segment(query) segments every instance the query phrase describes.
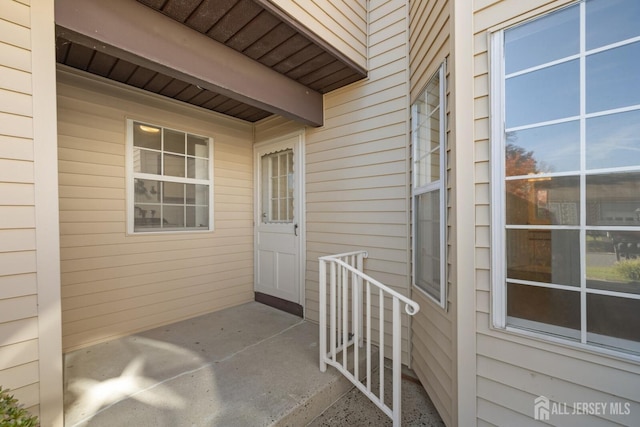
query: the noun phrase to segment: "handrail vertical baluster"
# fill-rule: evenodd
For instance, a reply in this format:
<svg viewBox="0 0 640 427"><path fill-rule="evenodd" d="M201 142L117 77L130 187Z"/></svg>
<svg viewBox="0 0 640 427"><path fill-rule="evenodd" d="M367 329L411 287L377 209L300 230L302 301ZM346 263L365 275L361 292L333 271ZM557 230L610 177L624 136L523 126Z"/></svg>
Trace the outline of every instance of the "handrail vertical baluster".
<svg viewBox="0 0 640 427"><path fill-rule="evenodd" d="M342 294L343 298L342 313L343 313L342 320L343 321L342 338L343 366L346 371L348 368L347 354L348 342L348 335L349 331L348 324L349 319L348 314L348 282L347 269L343 266L341 270L342 274Z"/></svg>
<svg viewBox="0 0 640 427"><path fill-rule="evenodd" d="M358 279L355 272L351 272L352 294L352 323L354 350L354 375L359 381L359 356L360 328L362 321L361 314L359 310L357 291L358 289L357 283ZM355 266L356 262L356 257L355 255L351 257L351 265Z"/></svg>
<svg viewBox="0 0 640 427"><path fill-rule="evenodd" d="M330 335L331 355L331 359L334 363L336 360L336 294L336 264L333 262L331 262L330 267L330 297L331 301L330 306Z"/></svg>
<svg viewBox="0 0 640 427"><path fill-rule="evenodd" d="M320 324L319 337L320 359L320 368L321 372L325 372L327 368L326 359L327 352L326 349L327 345L326 340L326 277L326 260L320 260L319 265L319 318Z"/></svg>
<svg viewBox="0 0 640 427"><path fill-rule="evenodd" d="M366 352L367 376L366 380L367 384L367 389L370 393L371 389L371 378L372 374L371 363L371 347L372 343L371 334L371 285L367 280L366 285L366 311L367 321L366 344Z"/></svg>
<svg viewBox="0 0 640 427"><path fill-rule="evenodd" d="M362 285L363 281L362 277L358 275L356 280L357 282L358 310L359 308L360 320L362 317L363 310L362 303L363 305ZM358 253L356 259L356 270L362 272L363 270L363 253ZM360 339L357 346L363 347L363 323L361 320L359 323L359 335Z"/></svg>
<svg viewBox="0 0 640 427"><path fill-rule="evenodd" d="M383 405L384 403L384 338L384 293L382 289L379 289L379 367L379 387L380 399Z"/></svg>
<svg viewBox="0 0 640 427"><path fill-rule="evenodd" d="M336 330L336 339L339 346L341 340L342 316L342 280L341 271L343 267L340 265L336 264L336 280L337 286L336 290L337 300L336 309L337 313Z"/></svg>

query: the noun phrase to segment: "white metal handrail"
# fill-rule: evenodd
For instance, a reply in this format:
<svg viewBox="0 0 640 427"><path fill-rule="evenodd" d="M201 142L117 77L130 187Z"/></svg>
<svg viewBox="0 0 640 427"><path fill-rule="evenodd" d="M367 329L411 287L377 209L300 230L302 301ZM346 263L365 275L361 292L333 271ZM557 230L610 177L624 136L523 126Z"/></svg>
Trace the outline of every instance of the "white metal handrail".
<svg viewBox="0 0 640 427"><path fill-rule="evenodd" d="M387 415L392 419L394 427L400 426L401 410L401 302L408 316L416 314L420 308L417 303L367 275L363 271L363 263L368 254L365 250L321 257L319 263L320 371L325 372L328 365L334 366ZM385 404L384 394L385 322L385 300L390 298L392 302L392 408ZM379 388L376 394L372 389L371 380L372 376L371 349L374 339L372 332L372 294L378 293L378 331L377 344L379 348ZM359 369L360 348L366 345L366 361L365 384L361 380ZM348 351L353 348L353 365L350 369ZM327 304L327 272L329 279L329 303ZM327 343L327 330L330 335ZM327 329L327 317L330 323ZM327 305L329 309L329 315L327 316Z"/></svg>

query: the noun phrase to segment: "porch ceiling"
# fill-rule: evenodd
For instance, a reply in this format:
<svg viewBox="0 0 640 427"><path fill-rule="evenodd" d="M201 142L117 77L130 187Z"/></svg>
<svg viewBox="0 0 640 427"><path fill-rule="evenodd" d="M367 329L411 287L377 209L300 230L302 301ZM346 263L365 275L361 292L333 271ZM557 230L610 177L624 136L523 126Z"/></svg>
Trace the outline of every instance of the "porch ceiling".
<svg viewBox="0 0 640 427"><path fill-rule="evenodd" d="M316 126L322 124L321 111L319 121L315 110L307 112L316 102L322 108L321 95L366 77L366 72L280 11L268 0L122 0L116 1L56 0L57 40L57 62L123 83L247 121L254 122L275 113ZM234 66L237 71L260 79L240 79L236 76L223 76L226 67L228 74L234 74ZM119 33L130 29L132 38L119 38ZM171 52L180 53L182 62L170 63L177 55ZM134 39L136 28L141 26L140 37ZM138 40L143 36L154 36L144 40ZM153 45L142 45L149 40ZM203 68L208 70L199 75Z"/></svg>

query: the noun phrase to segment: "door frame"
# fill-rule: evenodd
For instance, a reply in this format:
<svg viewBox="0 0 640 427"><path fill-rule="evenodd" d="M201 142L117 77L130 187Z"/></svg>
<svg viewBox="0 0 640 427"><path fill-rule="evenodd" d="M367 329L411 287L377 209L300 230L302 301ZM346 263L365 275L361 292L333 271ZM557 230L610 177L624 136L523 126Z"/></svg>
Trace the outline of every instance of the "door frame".
<svg viewBox="0 0 640 427"><path fill-rule="evenodd" d="M258 281L258 270L257 266L258 258L258 226L261 216L261 196L260 192L261 164L257 154L265 147L273 145L273 151L278 151L289 146L289 140L296 138L294 145L294 165L298 165L296 172L296 182L299 186L298 200L294 202L294 212L298 212L299 254L298 276L299 288L299 301L293 301L301 306L303 311L302 315L305 319L306 311L306 285L305 281L306 271L306 208L305 173L305 131L302 129L297 131L263 141L254 143L253 150L253 160L254 188L253 192L254 204L253 224L254 232L254 247L253 251L254 265L254 292L256 292L256 285Z"/></svg>

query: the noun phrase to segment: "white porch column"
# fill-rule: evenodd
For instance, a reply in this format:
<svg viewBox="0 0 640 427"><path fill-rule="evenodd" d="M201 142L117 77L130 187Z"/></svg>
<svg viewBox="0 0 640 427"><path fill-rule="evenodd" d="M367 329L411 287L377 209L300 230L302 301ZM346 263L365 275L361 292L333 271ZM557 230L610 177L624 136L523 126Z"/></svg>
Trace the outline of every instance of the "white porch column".
<svg viewBox="0 0 640 427"><path fill-rule="evenodd" d="M456 209L454 222L456 255L455 269L457 312L457 323L455 342L455 356L456 376L453 419L455 426L476 426L477 407L476 372L476 311L475 264L475 193L474 170L474 118L473 111L474 101L473 72L473 2L466 0L451 0L452 34L452 129L454 137L453 158L455 162L454 175L454 205Z"/></svg>
<svg viewBox="0 0 640 427"><path fill-rule="evenodd" d="M61 323L59 220L58 197L56 82L54 0L39 0L31 2L31 40L33 127L35 200L37 293L38 303L39 382L40 423L44 426L61 427L63 423L63 381Z"/></svg>

